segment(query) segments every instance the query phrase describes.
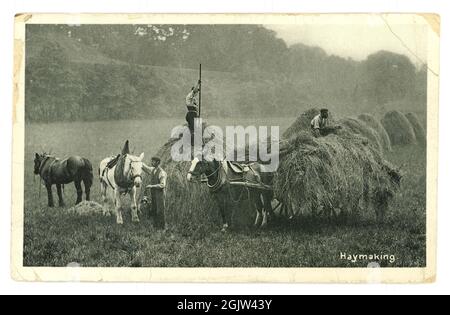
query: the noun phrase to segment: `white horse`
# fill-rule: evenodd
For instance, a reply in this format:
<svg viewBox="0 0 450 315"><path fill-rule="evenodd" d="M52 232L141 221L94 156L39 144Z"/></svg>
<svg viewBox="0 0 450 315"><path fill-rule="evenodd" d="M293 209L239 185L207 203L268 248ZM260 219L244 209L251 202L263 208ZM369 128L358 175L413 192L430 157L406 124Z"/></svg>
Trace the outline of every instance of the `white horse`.
<svg viewBox="0 0 450 315"><path fill-rule="evenodd" d="M121 225L123 224L122 207L120 196L122 195L129 194L131 198L131 207L132 221L137 223L139 222L137 200L136 202L137 190L142 184L142 169L144 156L143 152L139 157L130 155L129 148L129 142L127 141L115 165L110 166L109 163L116 158L114 157L105 158L100 164L99 172L101 187L101 193L105 211L105 216L109 214L106 203L107 201L107 192L108 188L112 189L114 196L114 200L117 224Z"/></svg>

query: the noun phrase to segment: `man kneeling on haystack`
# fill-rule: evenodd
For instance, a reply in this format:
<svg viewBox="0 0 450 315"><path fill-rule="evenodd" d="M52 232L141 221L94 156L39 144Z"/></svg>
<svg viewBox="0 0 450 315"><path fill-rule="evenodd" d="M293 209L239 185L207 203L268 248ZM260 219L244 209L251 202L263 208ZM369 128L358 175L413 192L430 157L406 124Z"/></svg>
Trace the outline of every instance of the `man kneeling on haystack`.
<svg viewBox="0 0 450 315"><path fill-rule="evenodd" d="M326 136L332 133L337 133L335 132L343 127L339 126L330 126L329 117L329 110L324 108L320 110L320 114L319 114L312 119L311 124L311 129L313 136L317 137Z"/></svg>

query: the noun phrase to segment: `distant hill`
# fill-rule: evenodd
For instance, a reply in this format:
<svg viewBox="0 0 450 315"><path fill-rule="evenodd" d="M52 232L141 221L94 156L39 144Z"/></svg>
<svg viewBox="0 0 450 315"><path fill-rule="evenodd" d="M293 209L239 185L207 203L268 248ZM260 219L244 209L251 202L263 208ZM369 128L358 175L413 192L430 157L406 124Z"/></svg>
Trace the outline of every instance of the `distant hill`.
<svg viewBox="0 0 450 315"><path fill-rule="evenodd" d="M411 112L425 109L426 91L426 71L416 69L406 57L387 52L381 52L370 57L363 62L328 55L320 48L299 44L288 47L268 30L258 26L245 26L244 36L235 29L214 28L210 30L191 28L186 36L186 29L177 29L183 36L176 39L157 40L139 26L114 27L92 26L83 27L27 25L26 65L26 117L28 121L95 120L184 116L185 112L184 101L186 95L198 78L198 63L202 61L202 111L207 116L293 116L312 106L326 106L335 112L346 113L381 110L390 104L409 104ZM162 28L151 27L150 31L162 34ZM165 34L176 34L177 30L168 27ZM205 34L212 38L220 38L217 43L209 42ZM376 70L387 64L392 64L382 72ZM230 38L231 34L241 34Z"/></svg>

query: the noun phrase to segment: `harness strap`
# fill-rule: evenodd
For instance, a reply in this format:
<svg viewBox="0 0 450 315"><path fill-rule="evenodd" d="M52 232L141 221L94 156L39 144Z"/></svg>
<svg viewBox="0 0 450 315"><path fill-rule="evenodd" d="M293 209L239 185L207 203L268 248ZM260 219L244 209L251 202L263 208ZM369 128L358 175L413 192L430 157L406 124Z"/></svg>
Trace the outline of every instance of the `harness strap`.
<svg viewBox="0 0 450 315"><path fill-rule="evenodd" d="M42 161L39 169L39 173L41 176L42 178L42 172L45 165L50 158L50 156L46 156L43 161Z"/></svg>
<svg viewBox="0 0 450 315"><path fill-rule="evenodd" d="M211 185L210 185L208 180L208 187L212 192L216 192L220 190L223 186L222 177L220 170L223 169L223 165L221 164L219 164L218 168L211 174L206 176L208 179L212 177L213 175L217 173L217 182Z"/></svg>
<svg viewBox="0 0 450 315"><path fill-rule="evenodd" d="M105 174L106 172L106 177L105 175L107 182L112 189L115 190L115 188L112 184L109 179L109 171L110 169L106 167L104 171Z"/></svg>
<svg viewBox="0 0 450 315"><path fill-rule="evenodd" d="M41 164L41 166L39 172L41 177L44 181L48 185L51 178L51 174L52 166L59 160L55 158L51 163L48 168L48 171L47 176L44 176L43 171L44 171L44 167L50 159L51 158L52 158L51 156L47 156Z"/></svg>
<svg viewBox="0 0 450 315"><path fill-rule="evenodd" d="M48 175L49 179L51 179L52 173L52 168L54 164L59 160L55 159L56 160L52 161L49 167L49 171Z"/></svg>

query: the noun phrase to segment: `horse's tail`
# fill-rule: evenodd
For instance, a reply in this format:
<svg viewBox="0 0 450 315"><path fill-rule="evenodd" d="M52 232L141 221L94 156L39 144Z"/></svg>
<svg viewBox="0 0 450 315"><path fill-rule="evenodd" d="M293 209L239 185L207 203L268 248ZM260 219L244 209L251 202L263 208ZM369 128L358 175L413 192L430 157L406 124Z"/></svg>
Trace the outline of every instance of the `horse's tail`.
<svg viewBox="0 0 450 315"><path fill-rule="evenodd" d="M93 168L92 164L88 159L84 158L83 157L84 165L84 166L82 170L82 174L84 183L90 187L93 185Z"/></svg>

